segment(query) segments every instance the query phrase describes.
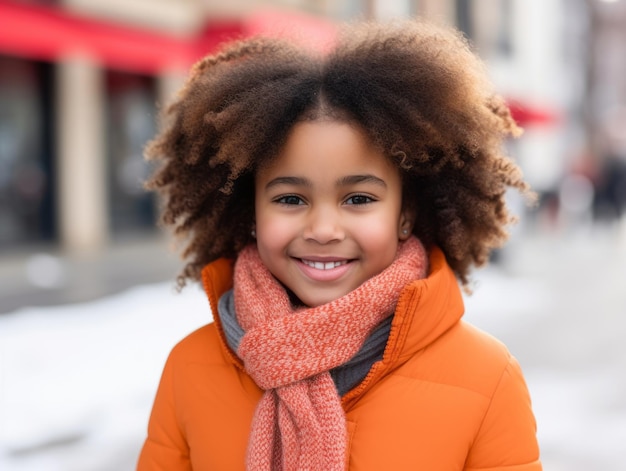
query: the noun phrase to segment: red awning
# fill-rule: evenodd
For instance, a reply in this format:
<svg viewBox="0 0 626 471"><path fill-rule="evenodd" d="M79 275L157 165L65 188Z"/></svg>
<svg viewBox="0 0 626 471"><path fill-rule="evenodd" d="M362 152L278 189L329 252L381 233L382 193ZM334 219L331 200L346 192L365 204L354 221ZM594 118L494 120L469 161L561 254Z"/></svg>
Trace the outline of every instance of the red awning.
<svg viewBox="0 0 626 471"><path fill-rule="evenodd" d="M332 44L336 36L336 25L329 21L301 13L281 11L259 11L237 20L216 22L208 22L200 33L186 37L181 37L151 30L127 26L76 15L57 8L0 0L0 53L36 60L56 61L76 55L90 58L106 67L141 73L154 74L171 69L187 70L191 64L203 56L214 51L224 41L256 35L283 37L312 48L324 50ZM513 118L522 126L549 125L556 123L561 118L557 112L547 107L541 107L510 99L509 104Z"/></svg>
<svg viewBox="0 0 626 471"><path fill-rule="evenodd" d="M508 104L512 117L520 127L541 126L548 126L553 125L559 122L561 118L560 114L554 109L545 105L532 104L523 102L521 100L513 99L508 100Z"/></svg>
<svg viewBox="0 0 626 471"><path fill-rule="evenodd" d="M223 41L257 34L286 37L323 47L333 41L335 30L332 23L302 14L279 12L260 12L238 20L207 23L202 33L187 37L180 37L160 32L117 24L76 15L60 9L36 5L29 5L0 0L0 53L38 60L55 61L77 55L90 58L106 67L151 74L174 68L186 70L190 65L204 55L214 51Z"/></svg>
<svg viewBox="0 0 626 471"><path fill-rule="evenodd" d="M302 46L324 51L330 48L336 39L337 31L337 25L327 20L295 12L263 10L246 17L243 23L243 30L245 35L250 36L256 35L285 38L295 42Z"/></svg>
<svg viewBox="0 0 626 471"><path fill-rule="evenodd" d="M75 16L57 9L47 7L3 2L0 6L0 51L9 54L33 59L54 61L76 55L86 56L109 67L149 73L189 63L191 51L187 40L155 32L127 27L83 17Z"/></svg>

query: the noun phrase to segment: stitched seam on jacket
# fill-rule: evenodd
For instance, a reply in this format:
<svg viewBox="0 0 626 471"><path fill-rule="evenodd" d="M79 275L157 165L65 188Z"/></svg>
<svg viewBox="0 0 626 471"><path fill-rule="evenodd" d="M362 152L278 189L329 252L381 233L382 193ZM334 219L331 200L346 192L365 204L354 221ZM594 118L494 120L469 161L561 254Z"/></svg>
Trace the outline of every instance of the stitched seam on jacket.
<svg viewBox="0 0 626 471"><path fill-rule="evenodd" d="M486 419L487 415L491 409L494 397L499 389L502 382L505 374L510 368L512 364L512 355L508 354L508 361L504 367L493 390L486 408L485 409L483 416L477 429L471 444L469 448L471 450L474 445L476 437L478 437Z"/></svg>
<svg viewBox="0 0 626 471"><path fill-rule="evenodd" d="M468 392L480 396L489 400L488 408L490 406L493 395L486 394L479 391L474 390L470 388L445 382L426 379L413 376L406 374L394 372L389 375L391 377L397 377L405 379L411 381L420 382L444 386ZM481 426L484 419L484 416L481 420ZM500 378L498 384L501 380Z"/></svg>

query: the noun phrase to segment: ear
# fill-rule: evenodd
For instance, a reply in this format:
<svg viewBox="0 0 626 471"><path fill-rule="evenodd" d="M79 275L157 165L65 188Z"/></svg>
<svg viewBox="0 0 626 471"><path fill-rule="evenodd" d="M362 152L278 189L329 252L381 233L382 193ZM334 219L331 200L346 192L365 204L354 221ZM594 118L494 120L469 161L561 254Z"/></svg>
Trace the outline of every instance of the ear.
<svg viewBox="0 0 626 471"><path fill-rule="evenodd" d="M414 212L408 209L404 209L400 216L398 230L398 239L401 241L405 241L411 236L414 223L415 216Z"/></svg>

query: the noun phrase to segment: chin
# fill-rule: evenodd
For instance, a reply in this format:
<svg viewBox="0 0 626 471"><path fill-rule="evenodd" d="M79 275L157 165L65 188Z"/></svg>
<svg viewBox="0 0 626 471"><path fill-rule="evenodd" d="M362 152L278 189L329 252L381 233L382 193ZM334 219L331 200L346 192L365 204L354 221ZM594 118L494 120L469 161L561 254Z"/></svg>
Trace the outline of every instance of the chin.
<svg viewBox="0 0 626 471"><path fill-rule="evenodd" d="M301 302L308 307L315 307L323 305L331 302L343 296L348 293L340 292L342 293L323 295L325 296L318 296L306 298Z"/></svg>

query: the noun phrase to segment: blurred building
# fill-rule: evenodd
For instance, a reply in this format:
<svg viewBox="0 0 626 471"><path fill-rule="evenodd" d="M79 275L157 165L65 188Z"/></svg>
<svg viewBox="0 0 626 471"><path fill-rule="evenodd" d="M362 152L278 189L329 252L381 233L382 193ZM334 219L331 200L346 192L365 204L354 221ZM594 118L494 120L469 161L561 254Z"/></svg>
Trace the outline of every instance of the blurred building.
<svg viewBox="0 0 626 471"><path fill-rule="evenodd" d="M594 201L594 215L597 220L622 220L623 234L626 238L626 41L626 0L604 0L589 3L589 32L587 71L587 92L584 99L583 116L589 140L589 148L596 168L595 177L596 197Z"/></svg>
<svg viewBox="0 0 626 471"><path fill-rule="evenodd" d="M156 233L154 197L143 192L141 183L151 169L142 158L143 145L156 131L156 112L180 85L191 63L228 39L255 34L275 34L286 29L323 41L334 33L333 22L359 17L386 19L419 15L460 27L473 42L479 54L486 60L499 91L511 100L516 118L527 128L526 137L517 143L515 151L531 183L540 191L550 191L559 180L568 156L587 145L585 133L589 126L585 108L590 85L599 81L588 71L590 52L587 41L593 29L590 12L594 3L624 3L593 0L232 0L225 2L212 0L0 0L0 254L44 243L72 252L98 251L119 240ZM614 31L626 31L623 19ZM610 62L595 60L606 69ZM615 96L597 98L611 101Z"/></svg>
<svg viewBox="0 0 626 471"><path fill-rule="evenodd" d="M290 27L322 39L331 33L332 24L320 15L322 2L282 2L289 10L267 10L268 2L181 0L116 0L14 1L0 0L0 254L43 244L73 252L97 251L118 240L156 232L154 197L142 190L142 184L150 170L142 155L144 144L155 134L157 106L163 106L181 83L191 64L226 40Z"/></svg>
<svg viewBox="0 0 626 471"><path fill-rule="evenodd" d="M167 96L169 84L190 61L185 45L198 28L193 2L169 1L132 2L69 0L64 2L44 1L0 2L0 250L5 251L45 243L77 251L100 249L115 237L152 231L154 224L154 203L151 197L141 191L141 181L148 171L141 157L143 144L155 131L155 104Z"/></svg>

